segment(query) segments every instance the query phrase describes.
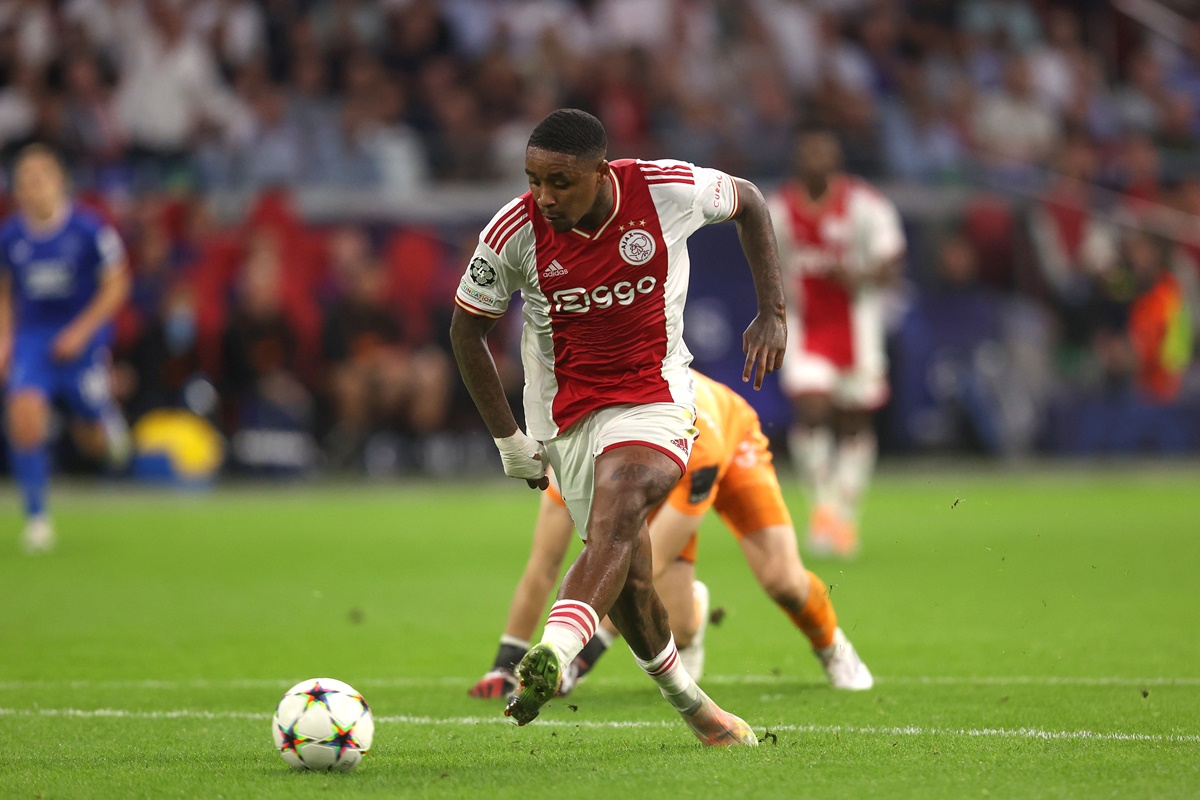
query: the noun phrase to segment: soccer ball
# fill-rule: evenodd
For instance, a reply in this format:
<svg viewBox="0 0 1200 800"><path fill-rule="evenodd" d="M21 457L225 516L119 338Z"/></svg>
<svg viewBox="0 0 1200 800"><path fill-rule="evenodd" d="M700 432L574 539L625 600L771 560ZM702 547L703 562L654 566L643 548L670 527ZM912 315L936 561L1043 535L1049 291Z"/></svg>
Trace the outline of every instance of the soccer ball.
<svg viewBox="0 0 1200 800"><path fill-rule="evenodd" d="M272 730L275 747L286 763L297 770L350 771L356 766L371 746L374 732L374 720L369 707L361 694L344 682L327 678L304 680L289 689L278 704L272 723Z"/></svg>

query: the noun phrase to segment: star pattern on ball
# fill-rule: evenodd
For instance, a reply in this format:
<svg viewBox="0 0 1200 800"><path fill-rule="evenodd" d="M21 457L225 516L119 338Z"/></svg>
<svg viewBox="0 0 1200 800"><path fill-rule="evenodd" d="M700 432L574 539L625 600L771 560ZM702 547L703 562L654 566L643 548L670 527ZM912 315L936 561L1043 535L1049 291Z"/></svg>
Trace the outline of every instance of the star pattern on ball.
<svg viewBox="0 0 1200 800"><path fill-rule="evenodd" d="M328 690L324 688L318 682L301 694L307 698L305 707L306 709L317 703L324 705L326 709L331 709L326 695L333 693L332 690Z"/></svg>
<svg viewBox="0 0 1200 800"><path fill-rule="evenodd" d="M334 719L332 722L335 732L333 736L329 741L330 745L337 747L339 759L346 750L355 749L361 749L361 744L354 738L354 725L352 724L344 727Z"/></svg>
<svg viewBox="0 0 1200 800"><path fill-rule="evenodd" d="M290 751L299 756L298 746L304 744L310 740L301 734L298 734L295 730L296 723L294 722L286 728L281 725L279 727L279 732L283 740L280 746L281 752L285 753Z"/></svg>

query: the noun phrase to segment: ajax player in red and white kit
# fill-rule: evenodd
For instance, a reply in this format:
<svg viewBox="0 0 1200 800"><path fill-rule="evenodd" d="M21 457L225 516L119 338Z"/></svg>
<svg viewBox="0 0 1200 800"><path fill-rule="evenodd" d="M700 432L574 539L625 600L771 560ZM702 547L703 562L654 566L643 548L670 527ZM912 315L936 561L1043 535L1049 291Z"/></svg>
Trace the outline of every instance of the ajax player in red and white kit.
<svg viewBox="0 0 1200 800"><path fill-rule="evenodd" d="M683 162L607 161L604 126L589 113L567 108L551 113L529 138L525 164L531 190L504 207L487 226L458 290L451 337L462 376L499 448L506 473L545 490L547 463L554 467L562 497L586 545L563 580L541 638L517 665L520 688L509 700L505 713L526 725L557 692L564 670L592 637L606 613L623 634L639 664L705 745L757 744L746 722L722 710L699 688L682 666L662 603L653 586L647 515L668 495L686 469L696 431L694 391L688 368L691 358L681 336L689 272L686 238L702 226L734 219L754 279L760 310L742 337L747 359L743 377L759 388L765 375L781 366L787 336L785 302L775 237L766 203L754 184ZM517 290L523 294L526 434L518 429L487 347L487 335Z"/></svg>
<svg viewBox="0 0 1200 800"><path fill-rule="evenodd" d="M891 202L865 181L842 173L840 148L832 133L815 130L804 133L797 142L796 174L769 200L788 292L790 338L781 376L783 389L794 400L796 420L789 437L791 450L812 500L808 547L815 554L848 557L858 551L859 501L873 473L876 451L871 415L888 401L882 291L898 278L906 243L898 214Z"/></svg>

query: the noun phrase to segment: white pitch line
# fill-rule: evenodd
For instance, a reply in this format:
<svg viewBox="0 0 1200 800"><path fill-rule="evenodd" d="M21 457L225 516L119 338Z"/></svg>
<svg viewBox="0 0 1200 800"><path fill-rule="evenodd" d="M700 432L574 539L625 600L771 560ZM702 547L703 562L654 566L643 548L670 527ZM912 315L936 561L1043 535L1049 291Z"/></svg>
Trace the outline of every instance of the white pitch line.
<svg viewBox="0 0 1200 800"><path fill-rule="evenodd" d="M765 731L822 734L853 734L871 736L945 736L975 738L999 737L1050 740L1128 741L1200 744L1200 734L1156 734L1121 732L1099 732L1086 730L1052 731L1030 728L931 728L916 726L864 726L797 724L766 726ZM152 720L196 719L205 720L249 720L266 722L271 716L265 713L179 709L160 711L141 711L121 709L28 709L0 708L0 717L101 718ZM456 726L501 725L516 727L513 722L497 715L438 718L426 716L398 715L382 715L374 717L379 723L430 726ZM675 722L638 720L612 721L543 719L536 723L537 727L603 729L661 729L679 727Z"/></svg>
<svg viewBox="0 0 1200 800"><path fill-rule="evenodd" d="M903 686L1083 686L1088 687L1123 686L1132 687L1167 686L1191 687L1200 686L1200 677L1043 676L875 676L879 684ZM293 678L264 679L104 680L85 679L69 680L24 680L0 681L0 691L20 691L42 689L120 690L240 689L285 689L297 682ZM414 688L465 687L474 683L475 677L431 677L362 679L355 682L363 687L380 688ZM705 685L785 685L799 683L821 684L819 677L783 676L746 674L742 675L712 675L703 679ZM598 676L587 681L592 686L621 686L640 685L644 682L635 677L608 677Z"/></svg>

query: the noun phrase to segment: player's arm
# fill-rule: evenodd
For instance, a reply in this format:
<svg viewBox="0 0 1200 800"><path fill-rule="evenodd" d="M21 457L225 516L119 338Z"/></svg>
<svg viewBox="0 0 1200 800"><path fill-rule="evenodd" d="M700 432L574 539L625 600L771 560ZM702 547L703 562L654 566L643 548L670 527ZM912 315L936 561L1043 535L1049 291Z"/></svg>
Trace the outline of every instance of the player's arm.
<svg viewBox="0 0 1200 800"><path fill-rule="evenodd" d="M499 373L487 343L487 337L496 324L496 319L471 314L457 306L453 313L450 332L452 347L464 382L487 428L494 438L504 438L513 435L519 428L505 395Z"/></svg>
<svg viewBox="0 0 1200 800"><path fill-rule="evenodd" d="M128 299L131 289L131 277L126 263L123 258L105 270L96 293L91 301L59 335L53 343L53 353L58 360L69 361L78 358L102 327L112 321Z"/></svg>
<svg viewBox="0 0 1200 800"><path fill-rule="evenodd" d="M787 338L785 298L778 247L767 202L756 185L743 179L733 178L737 196L737 206L730 218L735 221L742 248L751 270L758 304L758 314L743 334L743 345L746 358L742 380L747 381L754 375L754 389L760 389L765 376L782 367Z"/></svg>
<svg viewBox="0 0 1200 800"><path fill-rule="evenodd" d="M691 538L698 530L703 519L703 513L696 515L685 513L668 502L664 502L648 526L652 545L653 575L655 582L676 561Z"/></svg>
<svg viewBox="0 0 1200 800"><path fill-rule="evenodd" d="M898 211L892 203L881 195L871 194L863 202L861 213L867 218L857 224L867 227L869 240L866 250L862 255L862 263L855 265L841 264L834 275L852 293L863 287L881 288L893 285L900 279L905 251L905 239Z"/></svg>
<svg viewBox="0 0 1200 800"><path fill-rule="evenodd" d="M496 324L496 319L468 312L460 306L455 307L452 319L450 335L453 350L463 380L485 424L499 447L507 476L526 479L531 488L545 489L549 484L544 472L543 448L519 429L504 392L497 368L487 343L487 336Z"/></svg>
<svg viewBox="0 0 1200 800"><path fill-rule="evenodd" d="M78 357L103 327L112 321L129 298L132 281L126 255L119 236L113 228L106 225L99 228L92 244L99 274L98 287L91 300L57 337L52 344L52 353L58 361L72 361Z"/></svg>
<svg viewBox="0 0 1200 800"><path fill-rule="evenodd" d="M6 270L0 272L0 376L6 375L10 364L13 346L13 323L11 274Z"/></svg>

